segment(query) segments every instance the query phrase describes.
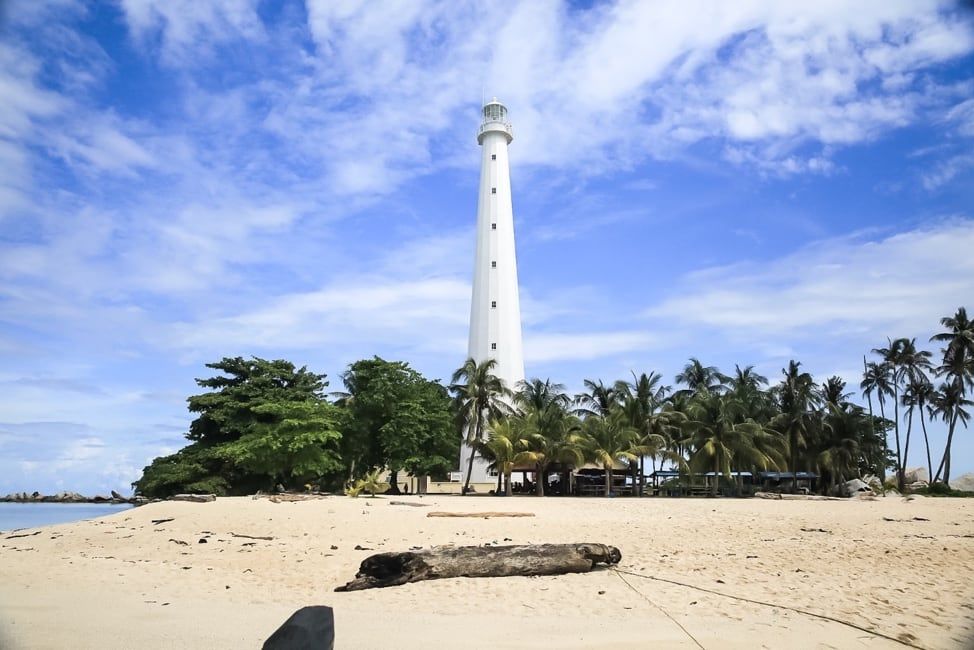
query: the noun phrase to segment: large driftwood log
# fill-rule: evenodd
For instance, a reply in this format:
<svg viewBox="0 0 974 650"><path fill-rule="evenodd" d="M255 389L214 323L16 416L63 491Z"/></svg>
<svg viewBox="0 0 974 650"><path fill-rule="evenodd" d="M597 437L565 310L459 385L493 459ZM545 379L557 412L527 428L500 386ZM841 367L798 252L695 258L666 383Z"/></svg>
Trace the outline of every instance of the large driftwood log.
<svg viewBox="0 0 974 650"><path fill-rule="evenodd" d="M621 552L615 547L593 543L518 545L493 547L487 546L447 547L415 552L383 553L370 556L362 562L354 580L336 589L336 591L351 591L399 585L425 580L460 577L490 577L552 575L587 572L599 564L617 564L621 559Z"/></svg>

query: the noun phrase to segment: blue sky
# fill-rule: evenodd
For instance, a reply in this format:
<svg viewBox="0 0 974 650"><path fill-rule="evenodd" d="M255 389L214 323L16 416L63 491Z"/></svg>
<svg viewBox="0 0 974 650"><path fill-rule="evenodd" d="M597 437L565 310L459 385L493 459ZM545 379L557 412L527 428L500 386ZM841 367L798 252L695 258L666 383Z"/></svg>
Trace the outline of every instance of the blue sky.
<svg viewBox="0 0 974 650"><path fill-rule="evenodd" d="M479 159L475 135L481 98L495 95L508 105L516 133L511 152L527 372L580 388L584 377L611 380L654 369L671 379L691 354L726 370L749 363L773 379L795 357L821 380L836 373L857 384L863 353L897 335L928 341L942 317L974 301L974 26L952 3L928 1L565 3L402 2L124 0L114 3L12 1L0 8L0 491L126 488L152 457L178 449L190 418L184 406L207 362L229 354L287 358L329 375L334 389L346 364L374 354L408 361L431 377L445 378L465 357ZM957 434L954 474L974 470L973 436ZM938 452L945 434L937 423L930 429Z"/></svg>

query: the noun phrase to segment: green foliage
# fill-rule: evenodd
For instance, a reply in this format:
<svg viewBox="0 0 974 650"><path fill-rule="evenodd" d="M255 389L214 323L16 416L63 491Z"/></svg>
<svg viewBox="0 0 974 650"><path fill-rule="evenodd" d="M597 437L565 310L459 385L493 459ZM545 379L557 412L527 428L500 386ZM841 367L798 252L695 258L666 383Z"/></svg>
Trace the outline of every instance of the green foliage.
<svg viewBox="0 0 974 650"><path fill-rule="evenodd" d="M146 496L164 498L180 493L209 493L226 496L230 487L228 481L220 475L222 461L213 454L213 450L197 444L192 444L174 454L156 458L144 469L142 477L133 484L136 493Z"/></svg>
<svg viewBox="0 0 974 650"><path fill-rule="evenodd" d="M347 414L342 447L344 457L360 471L384 467L394 472L404 470L416 475L440 473L452 469L459 454L459 437L454 426L454 416L446 389L437 382L428 380L404 362L394 362L376 358L354 362L343 376L346 391L340 400Z"/></svg>
<svg viewBox="0 0 974 650"><path fill-rule="evenodd" d="M341 436L339 426L343 413L335 406L323 401L310 399L303 402L271 402L253 407L254 414L260 419L236 440L219 446L214 450L218 456L251 473L268 477L272 481L278 481L294 485L332 473L340 472L342 468L338 447Z"/></svg>
<svg viewBox="0 0 974 650"><path fill-rule="evenodd" d="M377 493L382 493L388 490L390 486L388 483L381 481L380 477L382 473L382 469L376 469L366 473L363 477L358 479L345 490L346 495L352 497L357 497L363 492L369 492L373 499Z"/></svg>
<svg viewBox="0 0 974 650"><path fill-rule="evenodd" d="M138 494L151 497L166 497L178 492L210 492L218 494L244 494L273 487L277 484L294 485L340 469L337 443L340 437L340 412L323 400L324 377L284 360L245 359L235 356L206 366L224 373L210 378L196 380L198 385L212 390L188 398L189 410L197 415L186 437L193 443L176 454L156 459L144 469L143 476L132 485Z"/></svg>

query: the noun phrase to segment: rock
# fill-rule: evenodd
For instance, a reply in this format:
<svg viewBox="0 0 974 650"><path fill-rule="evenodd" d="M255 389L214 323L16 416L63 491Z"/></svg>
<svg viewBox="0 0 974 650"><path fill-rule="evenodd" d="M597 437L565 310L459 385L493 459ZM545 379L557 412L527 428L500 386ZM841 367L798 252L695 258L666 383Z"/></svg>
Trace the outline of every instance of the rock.
<svg viewBox="0 0 974 650"><path fill-rule="evenodd" d="M139 495L141 496L136 496L131 499L130 503L137 506L144 505L150 502L149 498Z"/></svg>
<svg viewBox="0 0 974 650"><path fill-rule="evenodd" d="M296 612L268 638L262 646L262 650L333 650L335 633L334 620L334 614L332 608L325 606L309 606L301 609Z"/></svg>
<svg viewBox="0 0 974 650"><path fill-rule="evenodd" d="M120 501L128 501L130 500L123 496L115 490L111 490L111 498Z"/></svg>
<svg viewBox="0 0 974 650"><path fill-rule="evenodd" d="M930 480L926 468L920 467L916 468L908 469L904 472L904 483L909 484L919 482L927 483Z"/></svg>
<svg viewBox="0 0 974 650"><path fill-rule="evenodd" d="M974 473L968 473L951 480L950 487L955 490L968 491L974 491Z"/></svg>
<svg viewBox="0 0 974 650"><path fill-rule="evenodd" d="M873 491L867 483L860 479L853 479L842 484L836 485L833 489L833 494L841 497L850 498L856 495L856 494L865 492L870 493Z"/></svg>
<svg viewBox="0 0 974 650"><path fill-rule="evenodd" d="M94 495L90 500L90 502L95 503L104 503L111 502L112 498L101 495Z"/></svg>
<svg viewBox="0 0 974 650"><path fill-rule="evenodd" d="M862 480L870 487L873 492L877 493L881 493L883 490L883 485L881 480L877 476L873 475L866 475Z"/></svg>
<svg viewBox="0 0 974 650"><path fill-rule="evenodd" d="M179 501L198 502L196 503L212 502L216 500L216 496L212 494L178 494L171 497L170 500Z"/></svg>

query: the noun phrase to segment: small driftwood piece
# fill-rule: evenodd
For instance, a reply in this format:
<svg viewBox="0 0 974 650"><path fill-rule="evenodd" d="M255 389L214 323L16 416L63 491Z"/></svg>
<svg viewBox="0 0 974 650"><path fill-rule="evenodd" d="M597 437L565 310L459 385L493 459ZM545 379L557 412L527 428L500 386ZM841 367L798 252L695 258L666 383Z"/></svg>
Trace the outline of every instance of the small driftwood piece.
<svg viewBox="0 0 974 650"><path fill-rule="evenodd" d="M552 575L589 572L599 563L608 565L617 564L621 559L621 552L615 547L593 543L549 544L534 545L443 547L423 551L382 553L373 555L363 560L355 579L335 590L340 592L392 586L432 579L463 577L494 577Z"/></svg>
<svg viewBox="0 0 974 650"><path fill-rule="evenodd" d="M427 507L431 505L431 504L407 501L394 501L396 500L388 502L390 506L400 506L423 507Z"/></svg>
<svg viewBox="0 0 974 650"><path fill-rule="evenodd" d="M535 513L525 512L498 512L494 511L478 512L458 512L432 511L427 514L427 517L442 517L465 518L485 518L508 517L534 517Z"/></svg>
<svg viewBox="0 0 974 650"><path fill-rule="evenodd" d="M170 500L175 501L181 501L201 503L212 502L216 500L216 496L212 494L178 494L170 497Z"/></svg>
<svg viewBox="0 0 974 650"><path fill-rule="evenodd" d="M243 534L239 534L232 532L230 532L231 537L258 540L271 541L275 538L271 536L255 536Z"/></svg>

